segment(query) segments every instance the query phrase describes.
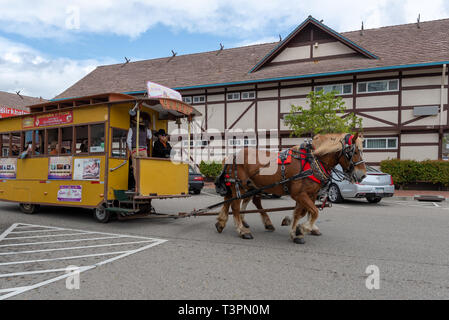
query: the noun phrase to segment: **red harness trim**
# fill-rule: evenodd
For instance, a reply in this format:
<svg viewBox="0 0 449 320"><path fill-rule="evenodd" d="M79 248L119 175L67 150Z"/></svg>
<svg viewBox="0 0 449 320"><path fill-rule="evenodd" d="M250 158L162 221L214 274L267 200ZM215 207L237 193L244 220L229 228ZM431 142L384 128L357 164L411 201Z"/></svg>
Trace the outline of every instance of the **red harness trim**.
<svg viewBox="0 0 449 320"><path fill-rule="evenodd" d="M311 170L311 168L310 164L306 159L306 155L307 151L305 149L301 149L299 155L299 159L301 162L302 170L304 171ZM290 164L292 159L292 150L289 150L288 157L283 163L280 157L278 157L278 164L282 165L283 164ZM306 177L317 183L319 184L323 183L319 179L314 176L316 175L313 175ZM318 161L319 166L320 166L323 171L324 172L329 175L329 173L324 167L320 161Z"/></svg>

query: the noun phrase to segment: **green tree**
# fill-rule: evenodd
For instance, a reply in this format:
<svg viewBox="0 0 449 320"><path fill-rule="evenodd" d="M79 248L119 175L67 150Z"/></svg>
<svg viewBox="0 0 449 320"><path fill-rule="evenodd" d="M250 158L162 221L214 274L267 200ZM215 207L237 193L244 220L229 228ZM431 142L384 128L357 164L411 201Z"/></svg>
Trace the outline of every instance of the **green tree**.
<svg viewBox="0 0 449 320"><path fill-rule="evenodd" d="M352 133L362 130L362 119L353 113L350 113L344 117L340 117L347 112L342 97L336 97L336 91L326 93L322 90L318 92L311 91L306 99L311 108L305 108L301 106L292 105L289 114L284 117L285 124L293 131L292 134L297 136L308 135L312 137L317 134L336 133Z"/></svg>

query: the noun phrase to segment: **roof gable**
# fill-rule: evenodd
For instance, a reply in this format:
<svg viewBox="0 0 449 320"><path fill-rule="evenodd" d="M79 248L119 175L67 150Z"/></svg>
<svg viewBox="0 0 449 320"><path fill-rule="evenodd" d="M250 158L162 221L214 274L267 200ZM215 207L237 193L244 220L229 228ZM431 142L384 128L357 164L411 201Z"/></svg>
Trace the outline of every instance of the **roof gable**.
<svg viewBox="0 0 449 320"><path fill-rule="evenodd" d="M302 23L261 60L250 70L250 73L257 71L267 64L273 65L281 63L304 62L309 61L335 58L339 58L347 56L360 56L371 59L377 59L377 56L348 39L337 32L318 21L310 16Z"/></svg>

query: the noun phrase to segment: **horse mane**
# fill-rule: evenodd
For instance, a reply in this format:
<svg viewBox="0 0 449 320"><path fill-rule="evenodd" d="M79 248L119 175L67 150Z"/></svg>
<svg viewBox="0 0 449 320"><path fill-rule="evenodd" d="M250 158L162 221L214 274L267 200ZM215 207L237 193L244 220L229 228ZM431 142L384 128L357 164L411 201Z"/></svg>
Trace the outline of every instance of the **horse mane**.
<svg viewBox="0 0 449 320"><path fill-rule="evenodd" d="M327 134L321 135L319 134L313 137L312 143L315 150L314 153L317 156L323 156L331 153L335 153L341 151L343 146L341 142L345 137L347 133L339 133L337 134ZM359 150L363 150L363 140L361 136L359 136L356 141L356 144Z"/></svg>

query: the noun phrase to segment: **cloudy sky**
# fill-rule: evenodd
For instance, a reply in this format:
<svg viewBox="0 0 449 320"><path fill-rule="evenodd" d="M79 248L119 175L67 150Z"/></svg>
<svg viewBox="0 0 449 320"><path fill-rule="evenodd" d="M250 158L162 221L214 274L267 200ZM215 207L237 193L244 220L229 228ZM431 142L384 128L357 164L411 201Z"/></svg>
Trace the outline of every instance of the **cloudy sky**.
<svg viewBox="0 0 449 320"><path fill-rule="evenodd" d="M367 2L358 0L316 0L312 1L284 0L163 0L69 0L65 1L45 0L0 0L0 90L12 92L19 90L26 95L51 98L67 88L99 65L123 62L125 56L134 61L169 56L172 49L180 55L219 49L220 42L227 48L251 44L277 41L280 35L284 38L310 14L330 27L340 32L360 29L362 20L367 28L416 22L419 13L422 21L449 18L449 0L380 0Z"/></svg>

